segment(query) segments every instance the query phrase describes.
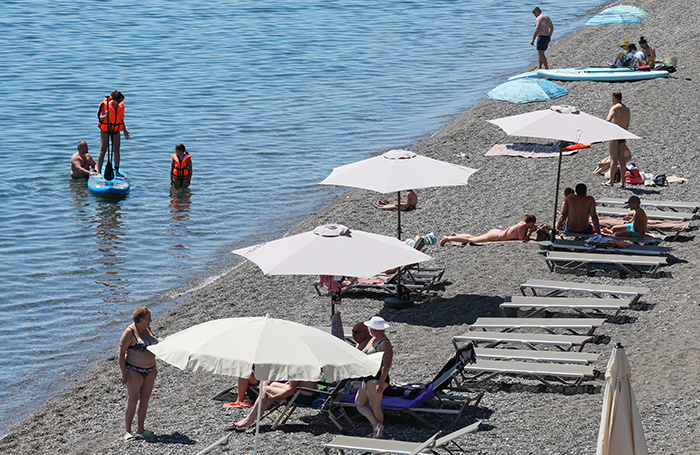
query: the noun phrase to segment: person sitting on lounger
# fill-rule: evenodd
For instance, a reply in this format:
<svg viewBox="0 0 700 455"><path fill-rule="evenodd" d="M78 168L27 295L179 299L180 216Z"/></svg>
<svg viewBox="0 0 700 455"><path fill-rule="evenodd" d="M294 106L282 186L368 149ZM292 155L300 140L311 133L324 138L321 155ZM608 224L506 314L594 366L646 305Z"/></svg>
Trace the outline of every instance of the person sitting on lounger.
<svg viewBox="0 0 700 455"><path fill-rule="evenodd" d="M414 189L407 190L406 199L399 202L390 203L387 201L378 201L374 202L374 207L381 210L396 210L398 206L403 211L413 211L417 207L418 199Z"/></svg>
<svg viewBox="0 0 700 455"><path fill-rule="evenodd" d="M245 397L247 391L249 386L258 386L259 382L255 376L254 371L254 365L253 369L249 377L245 378L239 378L237 386L237 401L230 403L225 404L224 407L248 407L253 406L249 403L244 401Z"/></svg>
<svg viewBox="0 0 700 455"><path fill-rule="evenodd" d="M607 229L603 229L602 234L611 235L615 237L629 237L636 238L644 236L646 232L648 220L645 211L640 206L641 201L639 197L633 195L628 199L627 204L632 211L633 215L630 217L626 217L627 220L631 220L631 222L623 225L615 226L611 230Z"/></svg>
<svg viewBox="0 0 700 455"><path fill-rule="evenodd" d="M564 202L561 215L558 219L556 225L556 231L568 234L581 234L585 235L595 233L600 235L600 229L599 222L596 210L596 204L594 198L587 195L587 186L582 183L576 185L575 194L569 195Z"/></svg>
<svg viewBox="0 0 700 455"><path fill-rule="evenodd" d="M243 431L256 423L258 412L258 401L263 400L260 404L260 416L266 411L272 403L283 400L293 395L296 391L296 387L317 388L317 383L309 381L289 381L285 382L279 381L265 381L260 389L260 394L258 398L251 408L250 412L242 419L226 427L227 431L234 430ZM302 405L313 402L314 394L306 391L301 391L296 401Z"/></svg>
<svg viewBox="0 0 700 455"><path fill-rule="evenodd" d="M486 233L478 236L467 234L459 234L453 233L448 236L443 236L439 243L442 247L448 242L462 246L469 244L476 244L490 242L495 242L509 240L524 240L529 239L531 235L537 228L535 215L530 214L526 214L524 220L504 230L496 229L492 229Z"/></svg>

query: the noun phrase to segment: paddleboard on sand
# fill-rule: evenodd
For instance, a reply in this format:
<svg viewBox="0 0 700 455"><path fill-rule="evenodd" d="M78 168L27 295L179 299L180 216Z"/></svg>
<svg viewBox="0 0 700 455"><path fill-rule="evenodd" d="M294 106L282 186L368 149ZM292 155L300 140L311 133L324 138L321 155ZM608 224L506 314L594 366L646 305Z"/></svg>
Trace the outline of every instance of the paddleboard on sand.
<svg viewBox="0 0 700 455"><path fill-rule="evenodd" d="M106 180L101 176L91 175L88 180L88 188L94 193L102 195L126 195L130 189L130 181L124 172L120 170L121 176L115 175L113 180Z"/></svg>
<svg viewBox="0 0 700 455"><path fill-rule="evenodd" d="M611 68L603 67L589 67L585 68L570 68L560 69L540 70L519 74L508 79L511 80L519 79L525 77L536 77L545 78L553 80L572 81L605 81L610 82L629 81L644 80L662 77L668 77L668 72L660 70L637 70L632 68L622 67Z"/></svg>

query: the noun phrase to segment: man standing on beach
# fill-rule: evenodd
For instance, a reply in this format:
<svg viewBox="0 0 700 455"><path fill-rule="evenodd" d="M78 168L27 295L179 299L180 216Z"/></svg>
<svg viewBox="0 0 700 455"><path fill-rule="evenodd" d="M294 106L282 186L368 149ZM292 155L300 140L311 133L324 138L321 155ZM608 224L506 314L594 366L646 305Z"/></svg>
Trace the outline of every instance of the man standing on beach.
<svg viewBox="0 0 700 455"><path fill-rule="evenodd" d="M532 12L536 18L535 28L531 42L533 46L537 38L537 44L536 48L538 52L538 70L543 68L548 70L548 65L545 53L552 36L554 28L553 24L549 16L543 14L539 7L535 7Z"/></svg>
<svg viewBox="0 0 700 455"><path fill-rule="evenodd" d="M589 235L594 233L600 234L600 230L599 221L596 210L596 204L594 198L587 195L587 186L580 182L575 189L575 194L571 194L565 199L561 215L557 221L556 226L556 230L568 234L582 234ZM589 223L589 218L592 223Z"/></svg>
<svg viewBox="0 0 700 455"><path fill-rule="evenodd" d="M609 153L611 158L610 177L608 182L601 183L605 186L613 186L615 178L616 171L619 167L620 177L620 186L624 187L626 168L625 152L627 149L626 140L614 140L608 141L609 147ZM622 95L620 91L614 91L612 94L612 101L613 105L610 110L606 120L617 125L626 130L628 129L631 116L629 108L622 103Z"/></svg>

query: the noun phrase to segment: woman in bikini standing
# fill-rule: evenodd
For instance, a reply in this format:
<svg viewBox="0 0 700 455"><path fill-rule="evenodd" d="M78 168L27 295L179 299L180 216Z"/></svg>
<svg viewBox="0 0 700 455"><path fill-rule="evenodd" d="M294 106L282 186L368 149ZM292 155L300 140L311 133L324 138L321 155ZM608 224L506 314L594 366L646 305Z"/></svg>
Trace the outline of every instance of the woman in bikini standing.
<svg viewBox="0 0 700 455"><path fill-rule="evenodd" d="M375 376L363 378L362 384L355 397L355 404L357 409L372 424L373 432L367 437L381 438L383 430L383 412L381 406L384 390L389 386L389 371L393 358L393 348L384 331L389 327L381 317L376 316L363 323L368 327L372 337L363 350L364 353L369 355L378 352L384 352L379 372Z"/></svg>
<svg viewBox="0 0 700 455"><path fill-rule="evenodd" d="M453 233L449 236L443 236L439 244L442 246L449 242L462 246L468 244L475 244L500 241L513 240L524 240L529 239L531 235L537 228L535 215L530 214L526 214L524 220L504 230L497 229L493 229L484 234L477 236L469 234L459 234Z"/></svg>
<svg viewBox="0 0 700 455"><path fill-rule="evenodd" d="M158 343L150 328L151 318L151 311L144 306L138 306L133 313L133 322L124 331L120 339L118 353L121 372L121 381L127 388L127 402L125 412L125 440L132 440L136 437L148 437L154 434L150 431L145 429L144 424L150 397L152 393L157 372L156 368L155 355L145 348ZM135 436L131 431L132 422L135 413L137 413L137 430Z"/></svg>

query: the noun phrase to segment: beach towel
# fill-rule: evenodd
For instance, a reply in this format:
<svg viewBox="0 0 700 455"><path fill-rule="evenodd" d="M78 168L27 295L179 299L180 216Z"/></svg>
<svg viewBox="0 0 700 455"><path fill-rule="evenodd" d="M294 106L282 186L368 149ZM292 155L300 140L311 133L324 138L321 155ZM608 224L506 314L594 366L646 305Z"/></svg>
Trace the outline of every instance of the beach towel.
<svg viewBox="0 0 700 455"><path fill-rule="evenodd" d="M496 156L500 155L507 156L518 156L528 158L535 158L558 157L559 153L559 147L552 145L522 143L500 144L496 143L490 150L486 152L484 156ZM570 155L578 152L575 150L564 150L562 155Z"/></svg>

